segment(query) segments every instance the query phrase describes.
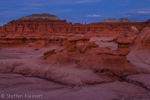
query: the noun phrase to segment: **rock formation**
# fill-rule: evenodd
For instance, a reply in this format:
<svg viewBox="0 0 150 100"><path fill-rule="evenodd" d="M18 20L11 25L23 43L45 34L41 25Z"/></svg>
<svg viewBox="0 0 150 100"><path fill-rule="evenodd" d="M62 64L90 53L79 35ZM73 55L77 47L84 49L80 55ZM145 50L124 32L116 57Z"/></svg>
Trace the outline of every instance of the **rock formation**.
<svg viewBox="0 0 150 100"><path fill-rule="evenodd" d="M123 69L127 69L130 67L127 67L128 63L126 59L126 57L130 51L129 48L129 47L132 42L133 41L127 38L121 39L117 41L118 45L118 49L113 51L112 51L107 47L100 47L96 44L94 42L90 42L89 39L90 38L71 37L66 40L62 42L62 47L45 52L43 57L41 58L45 60L43 61L51 64L53 64L52 65L57 62L57 64L61 64L61 66L65 66L71 63L73 63L82 68L88 68L98 70L100 70L104 68L112 69L116 69L118 70ZM69 56L65 59L69 59L67 60L68 61L64 60L65 65L63 65L62 60L63 59L59 57L61 56L65 56L67 55ZM58 51L60 52L55 52Z"/></svg>
<svg viewBox="0 0 150 100"><path fill-rule="evenodd" d="M143 29L142 30L139 34L135 40L134 45L138 45L135 47L138 49L150 49L150 27L147 27Z"/></svg>
<svg viewBox="0 0 150 100"><path fill-rule="evenodd" d="M43 19L55 20L59 20L59 18L57 16L49 14L43 13L45 14L34 14L17 19L20 20L32 20L40 18Z"/></svg>
<svg viewBox="0 0 150 100"><path fill-rule="evenodd" d="M133 61L133 63L139 62L145 64L145 66L150 65L150 56L149 58L150 54L150 27L145 27L141 32L140 31L136 37L135 36L134 43L133 42L132 47L130 48L132 52L128 55L130 58L129 60Z"/></svg>
<svg viewBox="0 0 150 100"><path fill-rule="evenodd" d="M105 19L100 22L135 22L132 20L130 20L126 18L121 18L118 20L114 18L112 19Z"/></svg>
<svg viewBox="0 0 150 100"><path fill-rule="evenodd" d="M130 51L128 48L132 42L131 40L127 38L121 39L117 41L118 45L118 49L116 50L111 50L107 47L100 47L94 42L90 42L90 38L88 37L76 37L72 36L72 37L63 38L59 39L55 45L60 45L56 48L52 48L52 46L49 46L50 50L44 52L42 56L38 58L28 59L27 60L28 63L20 62L17 59L17 62L10 62L8 66L7 63L0 62L1 66L0 67L0 72L3 73L17 73L21 74L34 76L48 79L63 83L64 84L80 85L91 84L95 84L101 82L105 82L114 80L116 79L111 78L107 78L114 75L118 77L120 77L125 74L132 72L133 68L128 64L126 57ZM15 36L18 41L14 41L15 45L16 44L22 41L20 41L23 37L17 36L19 37ZM104 73L108 73L105 75L100 77L96 74L91 72L93 71L93 70L100 74ZM91 75L88 78L87 75ZM30 40L29 44L32 41Z"/></svg>
<svg viewBox="0 0 150 100"><path fill-rule="evenodd" d="M129 47L134 39L136 44L139 39L139 43L145 44L149 43L149 31L142 28L146 26L150 26L150 21L145 22L115 23L105 23L101 22L97 23L85 24L76 23L74 24L65 22L67 20L60 20L40 19L36 19L32 18L34 19L12 21L2 27L1 26L1 31L0 46L26 46L36 48L43 48L50 47L50 50L44 52L42 58L41 56L38 60L44 63L48 64L52 66L59 66L63 67L68 66L74 66L74 68L82 70L83 69L89 69L94 70L99 72L107 71L118 70L121 74L124 71L132 70L131 66L130 66L126 57L130 52ZM114 39L106 42L114 42L118 44L117 49L111 50L108 46L104 46L100 47L95 41L90 41L91 37L95 37L95 36L99 37L104 36L114 37ZM111 72L119 77L121 75L116 72ZM51 48L53 44L57 46L57 48ZM45 78L47 77L39 75L39 77ZM140 37L135 38L136 34ZM127 20L125 19L119 19L122 20ZM33 72L29 74L34 74ZM79 84L84 84L83 82ZM56 80L59 81L61 80Z"/></svg>
<svg viewBox="0 0 150 100"><path fill-rule="evenodd" d="M66 20L58 20L40 19L36 19L34 20L18 20L14 21L14 20L10 22L6 25L3 26L0 32L0 33L5 34L27 34L31 33L38 34L43 34L60 33L75 33L84 34L89 32L93 33L97 33L105 31L123 32L132 32L133 30L132 26L136 27L138 30L142 30L144 27L148 27L150 26L150 22L142 22L118 23L101 23L103 22L87 24L86 25L77 23L73 24L71 23L67 23Z"/></svg>
<svg viewBox="0 0 150 100"><path fill-rule="evenodd" d="M111 22L105 23L103 22L86 24L74 23L74 24L66 22L66 20L51 20L46 17L43 17L43 15L31 15L33 16L24 17L20 20L12 21L5 25L0 28L0 89L1 97L5 96L5 93L15 94L29 94L38 93L43 95L43 99L50 98L55 100L66 99L71 100L73 99L78 100L78 97L85 97L81 99L92 100L94 95L94 99L108 100L132 100L130 99L139 100L149 100L150 92L150 45L150 19L146 22L124 22L128 19L120 19L121 23L117 23ZM37 18L36 16L41 17Z"/></svg>

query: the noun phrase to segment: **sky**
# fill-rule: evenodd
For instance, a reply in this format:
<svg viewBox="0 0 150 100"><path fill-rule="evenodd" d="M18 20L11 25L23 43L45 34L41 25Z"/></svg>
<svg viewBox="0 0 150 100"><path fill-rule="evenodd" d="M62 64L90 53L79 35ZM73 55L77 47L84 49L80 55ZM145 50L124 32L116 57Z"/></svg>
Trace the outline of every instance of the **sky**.
<svg viewBox="0 0 150 100"><path fill-rule="evenodd" d="M119 19L122 18L127 18L136 21L140 22L141 21L148 21L146 20L150 19L150 0L0 0L0 26L2 26L10 21L15 20L23 16L27 16L33 14L41 14L46 13L58 16L61 20L67 20L67 22L78 23L86 23L99 22L104 19L113 18Z"/></svg>

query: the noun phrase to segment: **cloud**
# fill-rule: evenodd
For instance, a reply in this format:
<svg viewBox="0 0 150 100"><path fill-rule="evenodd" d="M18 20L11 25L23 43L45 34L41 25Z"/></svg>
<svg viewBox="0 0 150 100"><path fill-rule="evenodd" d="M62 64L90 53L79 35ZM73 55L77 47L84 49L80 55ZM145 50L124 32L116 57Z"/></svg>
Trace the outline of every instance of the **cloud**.
<svg viewBox="0 0 150 100"><path fill-rule="evenodd" d="M150 14L150 11L138 11L138 14Z"/></svg>
<svg viewBox="0 0 150 100"><path fill-rule="evenodd" d="M119 15L117 16L121 18L126 18L131 19L135 21L141 22L142 21L146 21L150 18L149 15L150 17L150 12L149 8L145 9L137 9L133 11L126 12Z"/></svg>
<svg viewBox="0 0 150 100"><path fill-rule="evenodd" d="M79 17L73 17L76 18L81 18Z"/></svg>
<svg viewBox="0 0 150 100"><path fill-rule="evenodd" d="M99 15L93 14L95 15L88 15L85 17L101 17L103 16Z"/></svg>
<svg viewBox="0 0 150 100"><path fill-rule="evenodd" d="M130 17L132 15L126 14L124 15L122 16L124 17Z"/></svg>

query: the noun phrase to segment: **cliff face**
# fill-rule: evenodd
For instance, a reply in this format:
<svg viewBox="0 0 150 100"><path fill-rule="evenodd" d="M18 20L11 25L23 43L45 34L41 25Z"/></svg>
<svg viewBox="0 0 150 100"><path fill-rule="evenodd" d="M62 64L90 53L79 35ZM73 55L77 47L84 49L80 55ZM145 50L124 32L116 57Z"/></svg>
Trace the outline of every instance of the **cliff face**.
<svg viewBox="0 0 150 100"><path fill-rule="evenodd" d="M39 18L44 19L55 20L59 20L59 18L57 16L49 14L43 13L45 14L34 14L17 19L20 20L33 20Z"/></svg>
<svg viewBox="0 0 150 100"><path fill-rule="evenodd" d="M48 33L80 33L95 32L108 31L125 32L131 32L133 31L131 26L133 26L137 28L139 30L143 29L144 27L148 27L150 26L150 22L149 21L145 22L136 22L128 23L130 22L122 23L107 23L101 22L97 23L85 24L76 23L74 24L65 22L67 21L65 20L58 20L40 19L36 19L34 20L18 20L9 22L6 26L5 24L0 31L0 33L20 33L18 34L27 33L43 33L41 34Z"/></svg>
<svg viewBox="0 0 150 100"><path fill-rule="evenodd" d="M2 27L0 25L0 33L2 31Z"/></svg>

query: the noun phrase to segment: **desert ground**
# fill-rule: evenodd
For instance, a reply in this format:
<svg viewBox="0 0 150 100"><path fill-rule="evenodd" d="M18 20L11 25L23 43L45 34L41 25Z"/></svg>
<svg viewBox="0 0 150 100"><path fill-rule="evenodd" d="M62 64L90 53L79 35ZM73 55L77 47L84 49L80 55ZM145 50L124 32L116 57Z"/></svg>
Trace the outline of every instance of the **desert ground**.
<svg viewBox="0 0 150 100"><path fill-rule="evenodd" d="M148 28L147 30L139 33L135 38L127 37L121 42L126 44L130 44L129 49L131 50L125 55L126 50L121 51L115 51L119 49L118 44L119 42L114 41L117 37L90 37L89 42L86 44L92 46L83 50L81 48L80 54L78 49L74 49L74 47L67 47L67 43L71 42L69 46L76 45L77 46L83 45L83 43L77 43L78 39L75 37L70 37L66 40L70 42L65 41L63 45L59 43L52 43L46 46L40 47L39 43L30 45L8 46L0 46L0 88L1 100L9 99L14 100L20 99L21 100L33 99L38 100L88 100L150 100L150 49L146 46L148 42L143 42L145 38L144 36L147 31L150 32ZM36 97L30 97L26 95L32 95L36 95ZM129 40L134 42L135 43L129 43ZM120 52L120 54L114 53L115 52ZM149 33L147 33L146 36L149 35ZM76 44L73 43L76 41ZM108 53L111 52L111 54ZM109 59L109 61L106 60Z"/></svg>
<svg viewBox="0 0 150 100"><path fill-rule="evenodd" d="M64 20L59 20L59 18L53 15L43 14L33 14L33 15L14 20L5 25L0 28L0 100L26 100L30 99L39 100L150 100L150 20L143 22L136 22L126 19L117 20L117 22L102 22L86 24L74 23L69 23Z"/></svg>

